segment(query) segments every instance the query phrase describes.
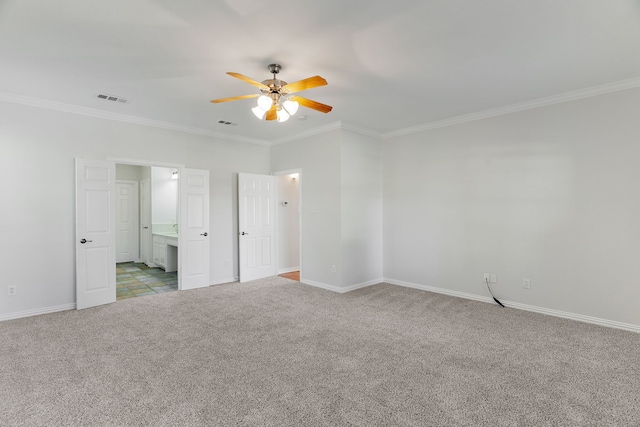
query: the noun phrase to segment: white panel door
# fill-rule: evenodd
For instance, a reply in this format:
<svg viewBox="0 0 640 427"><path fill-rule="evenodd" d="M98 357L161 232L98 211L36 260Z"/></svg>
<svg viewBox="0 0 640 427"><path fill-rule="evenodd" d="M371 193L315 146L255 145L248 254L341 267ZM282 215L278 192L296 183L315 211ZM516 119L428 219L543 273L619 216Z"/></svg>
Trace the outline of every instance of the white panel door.
<svg viewBox="0 0 640 427"><path fill-rule="evenodd" d="M138 226L139 218L138 213L139 209L138 188L138 183L135 181L116 181L116 208L115 212L116 220L116 263L139 261L139 233Z"/></svg>
<svg viewBox="0 0 640 427"><path fill-rule="evenodd" d="M210 286L209 255L210 251L209 232L209 170L181 169L179 176L179 199L180 209L178 235L179 242L178 246L179 266L179 286L181 290Z"/></svg>
<svg viewBox="0 0 640 427"><path fill-rule="evenodd" d="M238 185L239 217L239 251L240 283L261 278L272 276L276 275L275 254L275 223L274 219L275 203L275 181L274 176L240 173Z"/></svg>
<svg viewBox="0 0 640 427"><path fill-rule="evenodd" d="M150 188L150 179L140 181L140 257L142 262L148 265L153 262L151 247L151 202L150 197L151 193Z"/></svg>
<svg viewBox="0 0 640 427"><path fill-rule="evenodd" d="M100 161L77 158L76 163L76 303L78 310L116 301L115 260L115 220L114 216L115 200L115 162Z"/></svg>

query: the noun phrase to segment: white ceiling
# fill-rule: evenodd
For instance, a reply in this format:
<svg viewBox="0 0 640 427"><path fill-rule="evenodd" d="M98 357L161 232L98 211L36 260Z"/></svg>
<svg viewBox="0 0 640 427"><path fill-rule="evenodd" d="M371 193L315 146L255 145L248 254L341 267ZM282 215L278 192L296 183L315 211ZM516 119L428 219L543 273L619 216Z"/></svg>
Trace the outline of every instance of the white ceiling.
<svg viewBox="0 0 640 427"><path fill-rule="evenodd" d="M339 122L382 135L434 122L640 77L640 0L325 0L321 1L301 0L0 0L0 93L29 97L184 127L191 130L273 142ZM302 107L297 115L307 115L306 121L292 119L285 123L257 121L249 109L256 104L252 99L212 105L210 99L255 93L257 88L224 74L231 70L261 81L271 77L265 66L276 61L283 66L280 79L291 82L315 75L323 76L329 84L299 94L334 107L327 115ZM118 104L97 99L98 92L130 98L128 104ZM232 126L218 124L219 120L232 121Z"/></svg>

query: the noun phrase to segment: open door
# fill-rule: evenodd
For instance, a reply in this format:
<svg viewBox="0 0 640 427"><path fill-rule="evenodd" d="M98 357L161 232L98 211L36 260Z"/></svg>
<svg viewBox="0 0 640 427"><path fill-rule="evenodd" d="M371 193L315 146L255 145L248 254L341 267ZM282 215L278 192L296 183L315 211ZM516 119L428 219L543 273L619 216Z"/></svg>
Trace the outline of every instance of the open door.
<svg viewBox="0 0 640 427"><path fill-rule="evenodd" d="M239 255L240 283L276 275L275 250L275 177L268 175L263 175L240 173L238 185L239 221Z"/></svg>
<svg viewBox="0 0 640 427"><path fill-rule="evenodd" d="M81 309L114 302L116 298L115 259L115 218L113 214L115 210L115 162L76 158L76 309Z"/></svg>
<svg viewBox="0 0 640 427"><path fill-rule="evenodd" d="M209 171L183 168L179 174L179 228L178 233L179 245L178 249L180 262L178 267L180 280L178 287L182 290L210 286L210 278L209 255L210 251L209 232Z"/></svg>

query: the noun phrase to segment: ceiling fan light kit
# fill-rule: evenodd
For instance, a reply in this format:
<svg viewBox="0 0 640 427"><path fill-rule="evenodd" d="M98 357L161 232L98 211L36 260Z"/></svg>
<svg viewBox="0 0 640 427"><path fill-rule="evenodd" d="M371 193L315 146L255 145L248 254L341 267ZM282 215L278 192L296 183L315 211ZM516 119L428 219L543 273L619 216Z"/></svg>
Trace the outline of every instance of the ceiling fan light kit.
<svg viewBox="0 0 640 427"><path fill-rule="evenodd" d="M253 113L258 119L270 121L276 120L282 122L286 121L297 112L300 105L323 113L327 113L331 111L332 107L315 101L291 94L304 90L328 84L325 79L319 76L310 77L290 84L276 78L282 67L278 64L271 64L267 67L272 74L273 78L258 82L241 74L232 72L227 72L230 76L235 77L259 88L262 94L253 94L212 100L211 103L218 103L242 99L257 98L257 105L251 109Z"/></svg>
<svg viewBox="0 0 640 427"><path fill-rule="evenodd" d="M261 95L258 99L257 104L258 102L258 107L265 111L269 110L271 107L272 103L272 99L266 95Z"/></svg>

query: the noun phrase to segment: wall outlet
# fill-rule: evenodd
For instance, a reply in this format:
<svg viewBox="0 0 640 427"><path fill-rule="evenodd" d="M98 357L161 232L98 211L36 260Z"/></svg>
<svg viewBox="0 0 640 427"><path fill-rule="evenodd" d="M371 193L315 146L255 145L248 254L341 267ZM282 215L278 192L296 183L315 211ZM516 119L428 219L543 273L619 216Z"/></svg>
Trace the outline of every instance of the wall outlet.
<svg viewBox="0 0 640 427"><path fill-rule="evenodd" d="M531 280L529 279L523 279L523 285L524 289L531 289Z"/></svg>
<svg viewBox="0 0 640 427"><path fill-rule="evenodd" d="M224 263L224 267L226 268L230 267L230 263L229 260L225 260Z"/></svg>
<svg viewBox="0 0 640 427"><path fill-rule="evenodd" d="M483 278L483 282L486 283L490 282L490 274L488 273L484 273Z"/></svg>
<svg viewBox="0 0 640 427"><path fill-rule="evenodd" d="M15 296L17 293L17 287L15 285L12 285L8 286L8 295L11 296Z"/></svg>
<svg viewBox="0 0 640 427"><path fill-rule="evenodd" d="M335 274L337 273L337 269L335 265L332 265L331 267L331 271L334 275Z"/></svg>
<svg viewBox="0 0 640 427"><path fill-rule="evenodd" d="M490 283L497 283L497 274L493 273L490 276Z"/></svg>

